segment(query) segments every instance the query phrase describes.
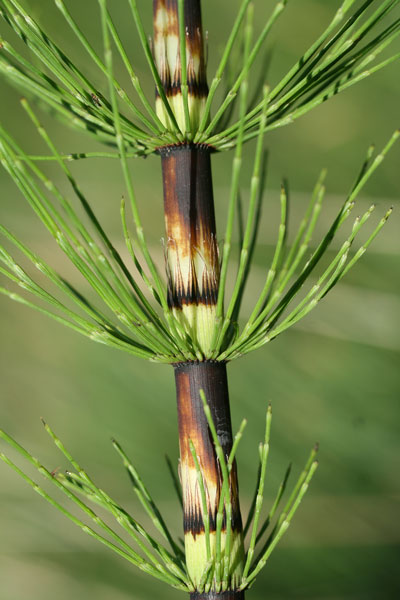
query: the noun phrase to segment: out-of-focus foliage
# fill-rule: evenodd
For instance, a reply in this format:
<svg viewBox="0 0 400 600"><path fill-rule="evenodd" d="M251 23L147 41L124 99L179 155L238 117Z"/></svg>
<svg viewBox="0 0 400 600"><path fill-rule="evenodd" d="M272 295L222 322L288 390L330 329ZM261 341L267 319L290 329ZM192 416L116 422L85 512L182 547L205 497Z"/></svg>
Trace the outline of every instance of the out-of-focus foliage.
<svg viewBox="0 0 400 600"><path fill-rule="evenodd" d="M286 598L384 600L398 597L398 555L400 539L398 520L399 479L398 404L399 323L398 240L399 216L395 212L384 233L345 281L302 324L263 349L237 362L230 370L233 420L236 426L244 415L249 422L238 458L243 509L248 507L252 492L255 441L263 437L261 421L268 401L273 403L274 425L267 495L271 498L290 459L298 471L313 440L321 443L321 465L309 496L299 512L293 528L252 591L253 598L277 600ZM176 464L178 454L172 368L149 364L95 344L2 297L0 319L1 343L0 354L1 400L0 425L47 461L47 467L66 469L44 434L38 417L44 416L96 479L139 516L140 510L108 438L115 435L133 458L173 528L179 531L181 523L164 458L166 452ZM120 600L177 594L130 569L66 522L4 467L1 471L0 512L0 575L2 600L88 598ZM337 195L347 190L370 141L381 147L398 123L400 80L396 64L283 130L270 133L269 175L257 263L261 265L271 250L278 217L278 187L283 174L291 179L293 220L301 214L320 167L328 166L328 214L318 227L321 234L341 202ZM332 9L325 0L300 0L289 7L276 32L269 66L272 77L280 65L289 65L328 20ZM106 224L118 246L123 244L119 221L119 205L123 187L118 165L98 160L72 164L98 215ZM47 234L9 180L1 177L1 220L57 266L66 267ZM135 160L131 167L138 199L155 253L162 259L161 176L157 157ZM396 210L399 192L398 153L395 149L367 187L358 212L376 202L382 212L393 203ZM0 82L1 117L28 151L43 152L43 147L34 147L15 91ZM204 3L204 21L209 30L210 50L225 36L230 25L225 2ZM213 159L218 222L225 215L231 156L227 154ZM100 149L57 123L53 136L61 150ZM99 45L99 22L93 16L98 3L70 1L71 10L82 12L83 25ZM54 20L55 29L62 24L51 2L30 1L36 17ZM260 286L261 274L256 267L250 284ZM144 60L137 56L139 69L146 78ZM60 30L67 42L72 39L67 30ZM119 25L125 27L123 9ZM48 128L52 118L42 117Z"/></svg>

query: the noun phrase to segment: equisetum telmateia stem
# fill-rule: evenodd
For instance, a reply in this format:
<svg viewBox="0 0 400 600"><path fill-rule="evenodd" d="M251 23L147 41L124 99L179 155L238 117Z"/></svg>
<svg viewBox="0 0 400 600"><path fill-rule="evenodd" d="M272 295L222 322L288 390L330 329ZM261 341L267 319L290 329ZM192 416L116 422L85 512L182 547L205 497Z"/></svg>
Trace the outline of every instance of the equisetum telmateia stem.
<svg viewBox="0 0 400 600"><path fill-rule="evenodd" d="M177 395L180 451L180 475L183 491L185 547L188 572L195 588L199 589L211 558L220 557L220 562L207 577L206 593L192 593L195 600L218 598L226 600L243 598L243 592L237 592L243 568L244 552L236 467L234 462L229 475L229 499L225 498L225 509L218 524L217 514L223 486L221 468L212 440L199 391L204 391L226 460L232 448L232 433L226 367L226 363L207 360L210 351L216 315L219 279L219 261L214 210L210 148L185 141L180 145L159 148L162 164L165 221L167 237L166 248L169 306L185 331L189 331L197 346L200 356L198 361L174 364ZM179 129L186 133L196 127L201 116L207 94L200 0L184 0L185 49L181 43L178 0L154 0L154 55L164 90ZM156 103L159 119L166 124L170 124L170 116L158 94ZM186 74L182 68L182 49L186 54ZM199 485L199 471L204 485Z"/></svg>

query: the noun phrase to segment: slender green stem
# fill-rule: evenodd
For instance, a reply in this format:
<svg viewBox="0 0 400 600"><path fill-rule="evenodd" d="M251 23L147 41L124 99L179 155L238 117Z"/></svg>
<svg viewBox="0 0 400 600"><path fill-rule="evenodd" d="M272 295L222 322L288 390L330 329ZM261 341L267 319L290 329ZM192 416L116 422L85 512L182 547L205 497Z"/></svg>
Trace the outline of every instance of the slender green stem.
<svg viewBox="0 0 400 600"><path fill-rule="evenodd" d="M216 519L216 540L215 569L215 577L217 588L220 587L223 583L221 575L222 559L223 558L222 551L222 541L221 537L223 520L226 501L226 497L224 493L221 493L219 501ZM244 419L241 423L239 429L234 438L231 451L228 460L228 472L230 473L243 432L248 422ZM213 438L214 444L219 443L218 438ZM227 551L225 547L224 555L226 556ZM226 521L228 521L228 514L226 514Z"/></svg>
<svg viewBox="0 0 400 600"><path fill-rule="evenodd" d="M272 411L270 404L267 410L265 434L264 442L261 446L260 450L261 460L261 467L259 483L256 501L254 518L252 528L251 536L246 561L243 572L243 579L246 580L253 559L259 522L263 501L263 497L264 491L266 470L269 452L269 446Z"/></svg>
<svg viewBox="0 0 400 600"><path fill-rule="evenodd" d="M175 553L181 560L182 557L182 552L179 547L175 543L167 526L151 496L132 463L116 440L113 440L114 447L120 456L133 484L134 490L144 508L156 527L168 542Z"/></svg>
<svg viewBox="0 0 400 600"><path fill-rule="evenodd" d="M198 142L206 126L209 119L212 102L214 97L231 54L232 48L237 38L239 30L247 10L249 4L251 0L242 0L242 2L235 21L229 36L222 56L215 75L211 83L205 106L203 115L198 128L197 134L194 141Z"/></svg>
<svg viewBox="0 0 400 600"><path fill-rule="evenodd" d="M234 99L238 91L247 77L248 73L266 38L274 24L285 8L288 0L280 0L276 6L253 47L246 57L243 68L219 109L204 133L204 137L209 136L211 132L215 129L216 125L230 104ZM248 10L253 5L249 4Z"/></svg>
<svg viewBox="0 0 400 600"><path fill-rule="evenodd" d="M106 21L106 4L105 0L99 0L102 16L102 23L106 62L108 75L111 100L113 108L116 140L121 156L121 163L125 182L130 200L132 212L136 226L136 230L140 247L155 283L161 301L163 306L165 316L173 330L176 325L174 319L169 310L165 292L165 286L150 255L145 239L143 229L139 215L136 199L133 188L125 154L125 146L123 137L120 126L120 121L114 89L112 82L112 54ZM129 0L131 5L135 4L133 0Z"/></svg>
<svg viewBox="0 0 400 600"><path fill-rule="evenodd" d="M245 589L257 575L264 566L275 547L289 527L294 515L300 504L308 488L310 482L319 464L315 461L311 466L309 471L290 510L285 519L281 523L275 535L270 544L260 559L255 561L255 566L248 576L243 582L239 589Z"/></svg>
<svg viewBox="0 0 400 600"><path fill-rule="evenodd" d="M261 122L254 162L253 172L251 180L250 197L247 221L243 241L241 247L238 273L236 277L234 289L227 309L226 314L219 337L214 352L218 353L220 348L223 343L225 335L230 325L233 314L237 312L237 308L243 294L243 286L245 282L246 275L246 271L250 257L249 250L252 232L255 226L257 200L259 191L261 162L266 121L266 110L268 103L268 87L264 91L265 106L264 109L264 118Z"/></svg>
<svg viewBox="0 0 400 600"><path fill-rule="evenodd" d="M286 489L287 482L290 475L291 470L291 466L290 464L285 473L284 479L280 485L277 493L273 503L269 512L263 523L260 527L257 533L256 541L256 545L259 543L263 535L268 528L273 518L282 498L284 493Z"/></svg>
<svg viewBox="0 0 400 600"><path fill-rule="evenodd" d="M202 514L204 525L205 535L206 551L207 561L210 561L211 557L210 534L210 527L209 516L207 507L206 492L203 474L200 465L198 456L192 440L189 440L190 451L192 455L195 465L197 477L200 492L202 507Z"/></svg>
<svg viewBox="0 0 400 600"><path fill-rule="evenodd" d="M148 563L139 555L115 532L90 508L84 504L81 500L57 479L36 459L14 440L0 429L0 436L38 470L43 476L49 480L102 529L113 539L120 545L121 549L107 541L107 545L119 553L142 569L156 577L171 584L183 587L182 583L170 574L162 573L149 563ZM83 530L104 543L102 537L97 534L80 520L72 516L69 512L56 502L10 461L4 455L0 455L1 458L17 471L20 476L33 486L35 490L83 529Z"/></svg>
<svg viewBox="0 0 400 600"><path fill-rule="evenodd" d="M133 538L141 550L160 572L168 574L168 569L173 571L174 575L186 577L172 561L170 556L164 548L149 535L143 527L112 500L104 491L97 487L87 473L75 460L52 430L48 424L43 421L45 429L62 453L76 470L80 478L87 487L97 498L104 507L114 516L117 521ZM139 536L142 536L165 563L167 570L141 540Z"/></svg>
<svg viewBox="0 0 400 600"><path fill-rule="evenodd" d="M232 178L227 221L224 240L223 253L221 264L221 270L216 313L217 324L222 322L224 307L225 291L231 247L236 204L239 188L239 179L242 163L242 142L243 130L239 134L232 170ZM250 4L247 13L247 17L244 52L244 63L246 64L250 48L252 32L252 20L253 12ZM248 83L245 78L241 83L240 94L240 113L243 124L245 115L248 89ZM219 332L216 331L213 339L212 346L218 348L219 338Z"/></svg>
<svg viewBox="0 0 400 600"><path fill-rule="evenodd" d="M168 140L173 141L173 136L170 135L165 127L158 117L153 107L147 99L142 88L139 78L134 71L130 62L119 35L110 15L109 11L107 11L107 23L116 46L125 66L126 69L130 77L131 83L147 112L154 122L156 127L151 129L155 133L164 132L166 141Z"/></svg>

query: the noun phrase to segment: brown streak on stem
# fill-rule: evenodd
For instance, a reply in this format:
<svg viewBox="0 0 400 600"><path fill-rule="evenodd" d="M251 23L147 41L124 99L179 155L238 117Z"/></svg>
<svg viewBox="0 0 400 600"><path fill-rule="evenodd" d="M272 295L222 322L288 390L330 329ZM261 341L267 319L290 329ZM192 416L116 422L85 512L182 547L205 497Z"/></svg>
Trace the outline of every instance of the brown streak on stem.
<svg viewBox="0 0 400 600"><path fill-rule="evenodd" d="M175 308L180 308L184 305L191 304L215 305L217 301L219 278L219 263L214 208L210 154L209 149L201 146L183 145L161 148L164 198L164 207L167 238L167 265L169 273L169 304Z"/></svg>
<svg viewBox="0 0 400 600"><path fill-rule="evenodd" d="M200 390L203 388L226 460L232 448L232 434L226 368L225 363L209 361L201 362L178 363L174 364L177 394L180 452L181 461L180 466L183 493L184 509L184 533L192 533L194 537L198 534L204 532L203 512L195 465L190 451L189 440L193 442L203 475L206 492L207 507L211 532L216 531L216 517L222 484L222 475L200 396ZM240 532L242 527L239 502L236 465L234 462L230 478L230 490L232 506L232 529Z"/></svg>
<svg viewBox="0 0 400 600"><path fill-rule="evenodd" d="M244 549L238 490L236 462L229 466L229 495L221 506L221 535L216 534L218 513L223 485L222 472L200 395L203 389L226 463L233 445L226 368L225 363L207 360L213 353L213 342L217 320L216 310L220 275L211 168L211 147L191 143L203 118L208 90L202 33L200 0L184 0L184 24L179 21L178 0L153 0L154 20L154 57L167 99L156 96L156 113L168 131L180 130L176 140L188 142L158 148L162 163L164 208L167 238L166 247L166 265L168 285L168 300L172 316L179 325L179 334L192 345L191 356L197 356L199 361L174 364L177 395L180 455L180 474L183 496L186 568L195 589L210 589L204 578L207 574L213 578L212 587L221 589L221 582L215 582L215 573L208 571L211 557L223 562L226 585L233 588L232 592L191 594L191 600L244 600L243 592L234 591L240 586L244 563ZM181 52L184 48L186 56L186 87L182 88ZM185 40L179 38L182 29Z"/></svg>
<svg viewBox="0 0 400 600"><path fill-rule="evenodd" d="M181 63L179 37L179 24L177 0L153 0L154 41L155 57L163 86L168 98L181 93ZM196 98L205 98L209 92L206 80L206 70L202 29L200 0L185 0L184 6L185 20L185 32L187 67L187 81L189 95Z"/></svg>

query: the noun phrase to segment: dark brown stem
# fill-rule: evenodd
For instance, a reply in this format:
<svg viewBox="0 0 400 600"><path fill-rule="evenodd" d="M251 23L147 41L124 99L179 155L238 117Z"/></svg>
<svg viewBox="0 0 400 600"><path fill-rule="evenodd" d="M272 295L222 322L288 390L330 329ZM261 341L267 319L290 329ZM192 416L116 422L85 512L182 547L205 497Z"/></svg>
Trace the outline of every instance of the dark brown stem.
<svg viewBox="0 0 400 600"><path fill-rule="evenodd" d="M200 390L204 391L226 461L233 446L226 367L225 363L207 360L211 353L215 327L219 282L219 262L215 218L210 153L209 147L183 143L159 148L162 166L166 235L166 257L169 305L184 332L193 344L194 352L202 361L174 364L177 395L180 455L180 475L183 493L186 565L195 588L204 589L204 576L210 557L215 559L217 538L217 514L223 483L222 474L200 395ZM207 94L207 88L201 20L200 0L185 0L184 7L188 102L185 103L182 87L181 55L177 0L153 0L154 14L154 55L165 93L181 132L188 132L187 111L189 111L189 130L196 131ZM230 519L231 535L227 538L227 516L224 512L221 534L218 538L221 558L225 557L226 540L229 539L229 573L224 580L233 591L240 585L244 558L243 537L238 492L236 464L230 470L230 498L232 509ZM210 593L192 593L191 600L243 600L243 592L232 591L216 593L210 589ZM196 465L190 447L190 440L194 447L202 476L206 496L204 508ZM167 128L171 121L160 98L156 98L157 113ZM209 538L205 532L205 516L209 517ZM215 584L216 573L210 571Z"/></svg>
<svg viewBox="0 0 400 600"><path fill-rule="evenodd" d="M217 301L219 278L219 266L214 207L210 154L208 148L190 145L161 148L164 200L164 206L167 240L167 262L169 273L169 302L171 307L181 310L184 305L215 305Z"/></svg>
<svg viewBox="0 0 400 600"><path fill-rule="evenodd" d="M179 26L177 0L153 0L154 41L155 51L155 57L163 87L168 98L181 93L181 62L179 44L176 52L166 50L166 40L172 41L179 39ZM185 0L184 5L186 41L187 67L187 81L189 94L197 98L207 96L208 91L205 62L200 0Z"/></svg>
<svg viewBox="0 0 400 600"><path fill-rule="evenodd" d="M162 163L165 217L167 236L167 265L169 288L169 304L206 359L214 331L219 281L219 267L211 170L210 152L208 148L190 145L163 148L160 152ZM226 363L204 360L199 362L188 362L174 365L177 395L180 451L180 474L183 492L186 559L189 573L194 584L198 585L206 566L206 539L203 504L196 467L190 448L189 440L193 443L202 474L206 497L206 508L209 525L210 544L215 548L216 538L216 519L223 481L222 475L200 395L200 390L204 391L224 454L227 460L233 444L226 367ZM230 474L231 525L231 578L230 582L233 588L239 585L243 560L243 541L236 468L235 462ZM226 518L224 514L221 535L221 547L225 548Z"/></svg>
<svg viewBox="0 0 400 600"><path fill-rule="evenodd" d="M182 363L175 365L175 372L178 412L180 455L180 472L183 490L184 512L184 534L190 533L195 539L198 534L204 533L203 511L198 487L196 469L189 445L190 439L195 448L203 475L207 500L207 507L211 533L216 531L216 517L222 484L222 475L200 396L200 390L204 391L225 457L228 459L233 444L226 369L226 364L219 362L197 362ZM234 462L230 477L232 512L231 526L233 531L241 532L242 528L238 492L236 465ZM227 523L223 523L224 531Z"/></svg>

